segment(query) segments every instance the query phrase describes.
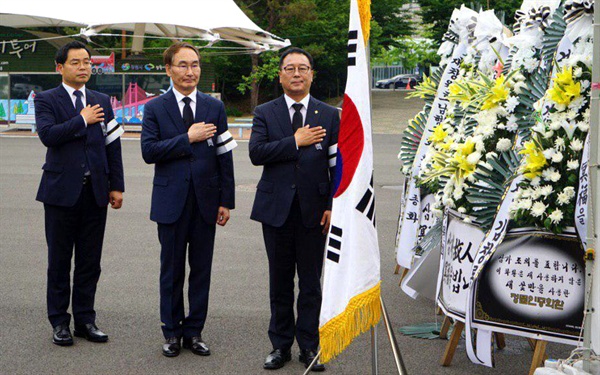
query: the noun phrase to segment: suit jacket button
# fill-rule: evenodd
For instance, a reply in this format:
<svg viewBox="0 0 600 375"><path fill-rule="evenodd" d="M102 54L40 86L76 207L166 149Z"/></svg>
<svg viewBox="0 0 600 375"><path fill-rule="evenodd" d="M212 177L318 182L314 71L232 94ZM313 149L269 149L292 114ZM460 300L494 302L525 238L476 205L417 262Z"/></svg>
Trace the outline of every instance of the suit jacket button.
<svg viewBox="0 0 600 375"><path fill-rule="evenodd" d="M296 187L295 183L294 185L293 183L291 186L292 189L295 189Z"/></svg>

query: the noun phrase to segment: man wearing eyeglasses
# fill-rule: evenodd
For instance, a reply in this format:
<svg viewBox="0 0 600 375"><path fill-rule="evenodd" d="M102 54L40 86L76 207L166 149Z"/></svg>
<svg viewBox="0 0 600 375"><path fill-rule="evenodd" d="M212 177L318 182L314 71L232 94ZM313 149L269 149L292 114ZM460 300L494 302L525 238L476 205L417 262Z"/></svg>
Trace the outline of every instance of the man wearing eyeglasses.
<svg viewBox="0 0 600 375"><path fill-rule="evenodd" d="M165 342L162 347L162 354L170 358L179 355L183 337L183 347L191 350L194 354L208 356L211 352L201 336L207 315L211 270L216 224L223 226L229 221L230 209L234 209L234 179L232 151L236 144L228 130L225 109L222 102L198 91L197 87L201 72L199 51L189 43L176 43L169 47L163 54L167 75L172 79L173 88L163 95L150 101L145 105L141 141L142 156L147 163L155 165L150 220L157 222L159 242L161 246L160 293L160 316ZM190 269L188 285L189 313L185 316L183 290L186 266L186 252Z"/></svg>
<svg viewBox="0 0 600 375"><path fill-rule="evenodd" d="M299 359L307 367L316 356L319 344L318 326L321 301L321 288L320 283L326 234L329 228L332 202L331 194L336 157L339 117L337 109L313 98L309 93L313 77L313 59L309 53L299 48L290 48L283 53L280 59L279 79L284 92L283 96L256 108L249 147L250 157L253 165L263 165L263 172L257 187L251 218L262 223L263 234L269 263L269 271L271 318L268 332L273 348L263 365L264 369L278 369L291 359L291 347L295 338L300 349ZM294 280L297 268L300 288L297 303L297 318L294 317ZM312 367L313 371L325 371L324 365L318 362Z"/></svg>
<svg viewBox="0 0 600 375"><path fill-rule="evenodd" d="M71 315L67 312L71 299L75 330L74 334L93 342L107 342L108 336L96 327L96 314L94 307L96 289L101 271L100 264L108 203L115 209L120 209L123 200L124 182L119 127L116 123L108 96L85 87L91 75L91 60L89 51L82 42L70 42L57 51L55 60L57 69L62 77L62 83L56 88L36 94L35 100L35 115L39 138L47 148L43 173L36 199L44 203L46 240L48 249L47 290L48 317L53 328L53 343L62 346L74 345L70 329ZM70 281L71 259L75 253L72 291Z"/></svg>

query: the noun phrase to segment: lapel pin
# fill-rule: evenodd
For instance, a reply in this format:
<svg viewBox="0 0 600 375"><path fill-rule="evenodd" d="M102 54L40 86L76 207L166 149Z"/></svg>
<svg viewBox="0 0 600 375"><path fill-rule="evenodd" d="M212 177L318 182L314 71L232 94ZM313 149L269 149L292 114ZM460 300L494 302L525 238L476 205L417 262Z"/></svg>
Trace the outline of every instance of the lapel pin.
<svg viewBox="0 0 600 375"><path fill-rule="evenodd" d="M314 110L316 111L313 113L318 114L318 110Z"/></svg>

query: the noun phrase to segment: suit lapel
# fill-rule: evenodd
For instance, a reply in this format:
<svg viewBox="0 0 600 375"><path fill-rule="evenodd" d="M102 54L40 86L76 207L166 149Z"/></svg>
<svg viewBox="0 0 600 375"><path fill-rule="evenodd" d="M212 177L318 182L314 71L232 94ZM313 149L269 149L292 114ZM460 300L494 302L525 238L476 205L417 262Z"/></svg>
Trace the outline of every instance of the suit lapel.
<svg viewBox="0 0 600 375"><path fill-rule="evenodd" d="M86 104L92 106L99 104L99 103L95 95L90 90L86 89Z"/></svg>
<svg viewBox="0 0 600 375"><path fill-rule="evenodd" d="M172 122L181 134L187 132L187 130L183 122L183 119L175 96L172 89L163 95L163 106L171 118Z"/></svg>
<svg viewBox="0 0 600 375"><path fill-rule="evenodd" d="M205 97L198 91L197 90L196 101L195 122L195 123L203 121L207 118L208 110L208 104Z"/></svg>
<svg viewBox="0 0 600 375"><path fill-rule="evenodd" d="M59 101L60 104L63 108L67 114L67 118L72 118L76 116L77 114L74 107L73 102L70 96L62 84L60 84L57 89L57 92L60 100Z"/></svg>
<svg viewBox="0 0 600 375"><path fill-rule="evenodd" d="M276 102L275 100L272 110L284 136L293 136L293 131L289 111L284 96L281 96Z"/></svg>
<svg viewBox="0 0 600 375"><path fill-rule="evenodd" d="M318 109L321 103L311 97L310 96L309 103L308 105L306 116L305 125L310 125L310 128L312 128L320 125L319 121L320 117L320 114ZM315 145L309 145L311 146L299 148L299 157L301 157L305 151L309 151L312 148L318 147Z"/></svg>
<svg viewBox="0 0 600 375"><path fill-rule="evenodd" d="M312 96L311 96L309 101L309 105L308 105L305 124L306 124L310 125L311 129L313 127L320 126L319 120L320 118L320 113L319 109L320 105L320 102L312 98Z"/></svg>

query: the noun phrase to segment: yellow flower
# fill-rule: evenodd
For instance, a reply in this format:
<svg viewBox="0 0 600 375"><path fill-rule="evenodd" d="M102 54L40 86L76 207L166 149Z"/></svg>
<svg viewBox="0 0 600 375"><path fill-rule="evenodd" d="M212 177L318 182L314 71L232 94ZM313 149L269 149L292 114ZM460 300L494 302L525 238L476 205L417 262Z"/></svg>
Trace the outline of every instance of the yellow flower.
<svg viewBox="0 0 600 375"><path fill-rule="evenodd" d="M525 155L525 163L521 170L526 178L531 180L541 175L542 173L542 169L547 165L547 161L543 153L541 147L540 149L534 140L525 143L523 148L519 153L519 154Z"/></svg>
<svg viewBox="0 0 600 375"><path fill-rule="evenodd" d="M475 171L476 164L469 163L467 159L469 155L473 153L475 149L475 143L471 139L467 139L463 144L459 145L455 154L451 161L456 165L458 169L457 172L459 177L463 178L471 174Z"/></svg>
<svg viewBox="0 0 600 375"><path fill-rule="evenodd" d="M438 124L434 129L433 133L429 138L429 140L435 143L443 142L448 135L448 134L443 128L442 124Z"/></svg>
<svg viewBox="0 0 600 375"><path fill-rule="evenodd" d="M449 87L449 92L451 97L458 97L462 95L463 91L461 87L456 83L452 83Z"/></svg>
<svg viewBox="0 0 600 375"><path fill-rule="evenodd" d="M506 101L509 95L509 90L505 84L505 75L500 75L495 81L494 86L491 88L490 92L484 102L481 109L485 110L493 108L502 103Z"/></svg>
<svg viewBox="0 0 600 375"><path fill-rule="evenodd" d="M580 82L576 82L573 80L572 67L565 67L559 72L557 74L553 82L552 87L548 90L548 94L551 100L555 102L566 106L570 104L572 100L580 96L581 94L581 86Z"/></svg>
<svg viewBox="0 0 600 375"><path fill-rule="evenodd" d="M452 139L449 139L448 141L438 145L439 148L446 151L450 150L450 149L453 144L454 143Z"/></svg>

